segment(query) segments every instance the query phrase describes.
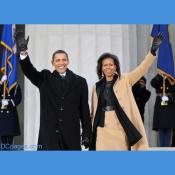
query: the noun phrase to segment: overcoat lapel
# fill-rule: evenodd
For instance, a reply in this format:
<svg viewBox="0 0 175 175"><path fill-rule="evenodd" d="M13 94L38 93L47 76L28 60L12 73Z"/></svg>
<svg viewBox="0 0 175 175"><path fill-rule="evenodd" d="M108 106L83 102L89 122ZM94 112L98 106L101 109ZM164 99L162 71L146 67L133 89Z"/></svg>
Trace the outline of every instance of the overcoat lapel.
<svg viewBox="0 0 175 175"><path fill-rule="evenodd" d="M51 87L54 87L52 89L55 95L55 96L59 97L63 94L61 84L62 83L61 80L62 82L61 77L57 71L55 70L53 73L54 77L53 82L49 82L51 83Z"/></svg>
<svg viewBox="0 0 175 175"><path fill-rule="evenodd" d="M66 86L65 84L64 95L64 96L69 95L67 94L72 93L73 89L78 85L77 77L76 76L73 72L68 69L66 73L65 82Z"/></svg>
<svg viewBox="0 0 175 175"><path fill-rule="evenodd" d="M53 81L57 83L53 84L53 88L54 86L53 90L56 91L57 96L65 96L72 92L73 88L74 90L74 87L78 85L77 83L78 83L76 75L71 71L68 69L66 73L66 76L64 80L62 80L60 75L59 74L56 70L53 73L53 75L58 79L55 81ZM64 83L64 90L62 87L62 83ZM63 81L65 82L62 82Z"/></svg>

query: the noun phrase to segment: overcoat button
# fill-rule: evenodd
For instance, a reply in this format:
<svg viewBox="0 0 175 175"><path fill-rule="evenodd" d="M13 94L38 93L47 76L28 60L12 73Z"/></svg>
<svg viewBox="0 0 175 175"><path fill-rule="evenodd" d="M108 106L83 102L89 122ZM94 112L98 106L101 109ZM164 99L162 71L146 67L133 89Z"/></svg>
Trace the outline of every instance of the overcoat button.
<svg viewBox="0 0 175 175"><path fill-rule="evenodd" d="M64 110L62 106L60 109L60 111L63 111Z"/></svg>
<svg viewBox="0 0 175 175"><path fill-rule="evenodd" d="M59 133L61 131L57 130L56 129L56 133Z"/></svg>
<svg viewBox="0 0 175 175"><path fill-rule="evenodd" d="M61 119L59 119L59 122L63 122L63 120Z"/></svg>

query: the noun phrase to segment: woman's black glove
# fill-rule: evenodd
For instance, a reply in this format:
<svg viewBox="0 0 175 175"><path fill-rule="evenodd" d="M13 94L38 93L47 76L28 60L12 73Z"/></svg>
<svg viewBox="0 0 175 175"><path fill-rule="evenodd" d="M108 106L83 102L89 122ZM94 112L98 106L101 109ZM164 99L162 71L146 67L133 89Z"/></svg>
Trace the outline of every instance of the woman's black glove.
<svg viewBox="0 0 175 175"><path fill-rule="evenodd" d="M164 38L164 37L163 33L157 33L159 34L155 37L154 37L151 48L151 53L155 56L156 56L156 52L162 43L162 42Z"/></svg>

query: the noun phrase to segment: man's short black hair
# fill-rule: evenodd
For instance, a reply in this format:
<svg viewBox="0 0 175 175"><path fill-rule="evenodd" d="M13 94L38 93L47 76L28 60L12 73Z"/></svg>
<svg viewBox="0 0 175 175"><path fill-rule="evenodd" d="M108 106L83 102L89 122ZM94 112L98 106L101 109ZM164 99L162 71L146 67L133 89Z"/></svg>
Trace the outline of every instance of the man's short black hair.
<svg viewBox="0 0 175 175"><path fill-rule="evenodd" d="M54 52L52 56L52 60L53 62L56 54L60 54L61 53L66 55L67 59L69 59L67 52L66 52L63 50L58 50Z"/></svg>
<svg viewBox="0 0 175 175"><path fill-rule="evenodd" d="M145 77L143 75L143 78L142 76L140 80L143 80L145 83L146 85L146 81L147 81Z"/></svg>

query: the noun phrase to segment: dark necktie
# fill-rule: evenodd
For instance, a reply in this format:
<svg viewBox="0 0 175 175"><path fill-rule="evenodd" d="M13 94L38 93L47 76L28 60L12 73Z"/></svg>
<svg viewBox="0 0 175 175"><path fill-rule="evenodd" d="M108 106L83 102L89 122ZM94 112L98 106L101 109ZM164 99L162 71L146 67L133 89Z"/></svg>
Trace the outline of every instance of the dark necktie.
<svg viewBox="0 0 175 175"><path fill-rule="evenodd" d="M61 77L64 81L65 77L64 74L63 76L62 74Z"/></svg>
<svg viewBox="0 0 175 175"><path fill-rule="evenodd" d="M61 81L62 79L61 84L62 90L64 93L65 87L65 76L63 75L61 75Z"/></svg>

